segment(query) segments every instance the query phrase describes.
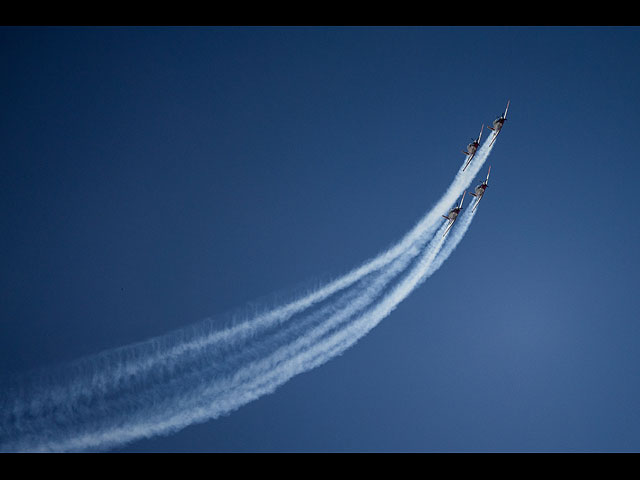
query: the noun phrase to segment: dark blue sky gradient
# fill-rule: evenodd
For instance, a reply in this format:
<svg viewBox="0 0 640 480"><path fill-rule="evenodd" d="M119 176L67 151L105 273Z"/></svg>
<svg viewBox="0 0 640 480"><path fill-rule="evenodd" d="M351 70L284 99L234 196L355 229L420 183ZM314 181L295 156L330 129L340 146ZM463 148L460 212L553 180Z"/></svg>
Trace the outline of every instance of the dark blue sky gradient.
<svg viewBox="0 0 640 480"><path fill-rule="evenodd" d="M0 33L2 110L1 121L0 202L2 268L0 272L0 373L11 374L67 361L155 336L246 305L271 305L307 287L344 273L394 243L439 199L464 159L461 149L511 101L508 119L487 163L492 165L490 186L467 235L446 263L374 330L344 354L223 418L190 427L176 434L132 443L116 451L260 452L495 451L639 451L640 301L637 292L639 222L635 210L638 191L639 28L482 27L380 28L51 28L1 27Z"/></svg>

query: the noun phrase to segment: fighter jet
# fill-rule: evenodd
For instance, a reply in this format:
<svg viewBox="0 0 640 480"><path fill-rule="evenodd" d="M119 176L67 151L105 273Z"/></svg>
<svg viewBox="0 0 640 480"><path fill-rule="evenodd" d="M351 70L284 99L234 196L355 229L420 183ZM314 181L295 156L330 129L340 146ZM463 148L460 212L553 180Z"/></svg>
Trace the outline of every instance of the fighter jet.
<svg viewBox="0 0 640 480"><path fill-rule="evenodd" d="M488 185L488 180L491 168L491 166L489 166L489 167L486 179L483 183L475 187L475 191L470 194L475 197L476 197L476 200L472 209L472 213L474 211L482 198Z"/></svg>
<svg viewBox="0 0 640 480"><path fill-rule="evenodd" d="M464 154L468 156L468 158L463 170L464 171L467 167L475 155L481 138L484 125L482 125L480 133L477 139L472 139L472 141L467 147L467 151L462 150Z"/></svg>
<svg viewBox="0 0 640 480"><path fill-rule="evenodd" d="M452 226L455 222L459 214L462 209L463 202L466 191L465 191L460 201L460 204L456 206L450 210L447 216L443 215L441 217L448 219L449 223L444 233L443 232L443 237L446 236Z"/></svg>
<svg viewBox="0 0 640 480"><path fill-rule="evenodd" d="M493 137L489 146L491 146L497 137L501 130L506 120L507 113L510 101L509 99L504 113L504 114L500 116L493 121L493 126L487 127L493 131L494 131Z"/></svg>

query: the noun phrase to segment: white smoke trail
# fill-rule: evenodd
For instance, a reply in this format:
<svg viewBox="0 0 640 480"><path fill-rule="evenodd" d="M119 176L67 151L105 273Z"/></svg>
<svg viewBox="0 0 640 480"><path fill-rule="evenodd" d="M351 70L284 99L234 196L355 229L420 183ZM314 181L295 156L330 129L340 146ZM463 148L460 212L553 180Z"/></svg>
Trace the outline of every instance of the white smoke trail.
<svg viewBox="0 0 640 480"><path fill-rule="evenodd" d="M176 431L192 423L218 417L272 391L293 376L323 363L351 346L384 318L412 291L444 262L464 235L474 215L462 215L448 236L443 250L442 227L433 235L441 214L453 204L474 178L491 151L485 142L465 172L459 171L445 194L400 242L378 256L327 285L291 303L218 331L205 324L134 345L113 350L75 363L52 380L36 376L30 385L17 387L12 398L0 405L0 450L15 451L43 450L60 451L108 448L139 438ZM382 294L432 238L412 270L398 281L389 294Z"/></svg>
<svg viewBox="0 0 640 480"><path fill-rule="evenodd" d="M62 372L48 371L33 383L29 401L23 404L13 405L17 415L27 411L36 413L52 404L68 405L76 399L86 398L89 392L93 395L112 392L123 384L143 375L149 376L151 371L158 367L162 369L163 375L171 374L179 368L173 367L185 362L185 358L216 347L228 350L242 347L277 324L309 309L323 300L345 289L386 265L401 254L418 251L430 237L433 228L423 222L406 235L403 242L343 277L303 298L255 318L253 322L245 322L222 331L208 331L209 325L205 322L190 328L184 329L144 342L115 349L65 365ZM61 374L65 379L56 378Z"/></svg>
<svg viewBox="0 0 640 480"><path fill-rule="evenodd" d="M253 365L248 365L236 375L229 390L223 392L223 397L216 398L216 405L227 405L227 408L238 408L237 401L241 397L243 404L270 392L294 376L323 364L343 352L354 344L394 310L399 303L403 300L429 276L429 269L445 241L442 235L446 227L446 221L435 235L414 266L391 290L380 299L374 302L365 302L371 305L350 322L343 322L345 316L351 316L352 312L337 311L325 324L321 325L322 335L312 335L299 339L296 344L288 345L272 357L263 359ZM200 415L209 416L213 413L207 403L195 406L190 412L199 412ZM187 418L181 418L187 425L197 420L191 416ZM333 329L339 322L343 327ZM332 333L324 335L328 330ZM404 265L396 267L402 269ZM225 412L221 411L216 416Z"/></svg>
<svg viewBox="0 0 640 480"><path fill-rule="evenodd" d="M92 408L103 410L104 419L98 418L100 425L94 425L96 415L84 405L67 403L54 406L59 425L43 440L44 424L25 432L27 425L23 426L21 442L12 447L22 451L57 451L82 450L91 447L105 448L144 436L171 432L196 422L214 418L237 408L255 398L256 392L269 392L300 371L289 369L275 378L273 373L280 371L278 365L298 365L309 350L317 349L316 344L322 345L322 339L341 327L354 315L371 305L393 278L403 271L421 250L424 240L408 249L386 269L379 272L353 292L328 305L320 311L302 318L302 326L290 325L296 332L280 332L244 346L249 358L242 358L239 368L221 372L210 366L201 366L192 373L176 376L171 387L172 392L167 392L163 384L150 386L144 391L121 388L118 394L117 408L92 402ZM197 358L192 357L188 363L192 365L216 358L217 351L199 351ZM69 408L74 409L75 421L66 423ZM268 350L267 354L251 355L256 350ZM84 393L88 397L96 394L88 387ZM141 410L130 405L137 403L147 405ZM28 416L22 410L21 417L33 416L33 411ZM66 429L65 434L60 434L61 426Z"/></svg>

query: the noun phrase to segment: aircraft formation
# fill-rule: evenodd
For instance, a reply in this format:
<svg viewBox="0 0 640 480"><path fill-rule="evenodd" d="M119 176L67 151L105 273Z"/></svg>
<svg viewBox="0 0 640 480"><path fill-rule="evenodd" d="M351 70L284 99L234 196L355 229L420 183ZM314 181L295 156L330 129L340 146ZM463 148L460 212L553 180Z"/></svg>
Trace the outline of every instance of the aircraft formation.
<svg viewBox="0 0 640 480"><path fill-rule="evenodd" d="M491 146L504 126L510 101L508 100L504 113L494 120L492 126L486 127L493 131L493 137L488 145ZM467 150L462 152L468 157L462 170L465 171L473 158L478 148L484 127L484 123L481 128L479 136L467 145ZM443 235L446 236L453 225L462 209L462 206L466 191L463 194L459 204L457 204L451 209L447 215L442 215L442 217L448 219L449 223ZM476 200L471 210L474 211L483 197L487 187L491 166L489 167L486 178L483 182L475 187L475 191L471 194Z"/></svg>

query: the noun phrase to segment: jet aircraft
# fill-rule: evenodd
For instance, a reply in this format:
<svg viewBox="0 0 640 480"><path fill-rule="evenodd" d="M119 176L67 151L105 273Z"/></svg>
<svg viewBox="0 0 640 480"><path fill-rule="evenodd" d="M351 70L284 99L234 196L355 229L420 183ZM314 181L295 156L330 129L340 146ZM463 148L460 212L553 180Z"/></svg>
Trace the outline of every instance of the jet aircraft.
<svg viewBox="0 0 640 480"><path fill-rule="evenodd" d="M475 187L475 192L471 192L471 195L475 197L477 199L476 200L472 209L472 213L474 211L482 198L488 185L488 180L491 168L491 166L489 166L489 167L486 179L483 183Z"/></svg>
<svg viewBox="0 0 640 480"><path fill-rule="evenodd" d="M473 140L467 147L467 151L462 150L464 154L468 156L468 158L463 170L464 171L467 167L475 155L478 148L484 126L482 125L480 133L477 139Z"/></svg>
<svg viewBox="0 0 640 480"><path fill-rule="evenodd" d="M460 201L459 205L457 205L449 211L448 215L442 215L442 217L448 219L449 223L444 233L443 232L443 237L446 236L452 226L455 222L459 214L462 209L463 202L466 191L465 191Z"/></svg>
<svg viewBox="0 0 640 480"><path fill-rule="evenodd" d="M488 126L488 128L495 132L489 146L491 146L497 137L501 130L506 120L507 112L509 107L510 99L508 102L504 114L497 118L493 122L493 126Z"/></svg>

